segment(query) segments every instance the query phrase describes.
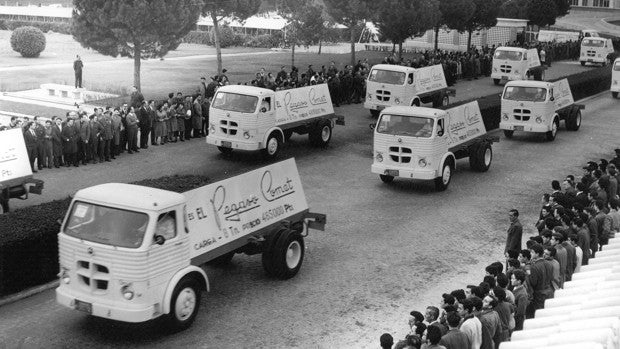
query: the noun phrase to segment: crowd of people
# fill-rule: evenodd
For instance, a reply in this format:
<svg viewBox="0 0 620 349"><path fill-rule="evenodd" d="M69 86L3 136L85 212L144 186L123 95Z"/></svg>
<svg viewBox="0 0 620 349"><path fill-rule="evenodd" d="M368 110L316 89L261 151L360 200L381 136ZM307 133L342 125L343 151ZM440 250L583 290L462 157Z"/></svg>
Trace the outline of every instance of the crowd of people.
<svg viewBox="0 0 620 349"><path fill-rule="evenodd" d="M616 232L620 232L620 192L618 186L620 178L620 149L615 149L616 156L610 160L602 159L598 162L589 162L583 168L584 172L580 179L568 174L562 181L551 180L551 192L543 195L540 213L535 225L538 234L529 238L523 247L523 227L519 220L519 210L511 209L508 213L510 224L507 232L504 253L506 258L505 262L494 262L485 268L486 274L481 282L443 294L436 305L430 305L423 310L411 311L408 322L411 330L405 338L396 342L390 332L380 335L380 347L387 349L419 348L460 349L497 349L502 342L509 341L513 331L522 330L525 319L534 317L536 310L544 308L546 300L554 297L556 291L563 288L566 282L595 256Z"/></svg>
<svg viewBox="0 0 620 349"><path fill-rule="evenodd" d="M200 91L193 95L187 95L170 93L167 99L157 101L144 99L143 95L135 87L128 102L116 107L100 107L89 113L79 107L76 111L67 112L64 118L55 115L50 119L35 116L32 121L27 117L11 117L10 123L0 129L22 129L32 172L39 170L83 165L110 162L123 153L134 154L148 147L205 137L211 98L206 98L206 90Z"/></svg>

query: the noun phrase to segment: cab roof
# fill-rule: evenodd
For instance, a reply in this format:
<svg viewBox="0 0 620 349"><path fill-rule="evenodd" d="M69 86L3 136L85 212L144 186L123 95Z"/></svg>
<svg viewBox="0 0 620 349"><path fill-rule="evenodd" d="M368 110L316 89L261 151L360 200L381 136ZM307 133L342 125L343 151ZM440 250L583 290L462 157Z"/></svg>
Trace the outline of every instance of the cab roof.
<svg viewBox="0 0 620 349"><path fill-rule="evenodd" d="M514 47L507 46L503 47L497 47L496 50L510 51L517 52L523 52L527 51L527 49L518 47Z"/></svg>
<svg viewBox="0 0 620 349"><path fill-rule="evenodd" d="M372 67L372 69L379 69L392 71L403 72L411 72L416 70L417 69L411 67L398 65L390 64L377 64Z"/></svg>
<svg viewBox="0 0 620 349"><path fill-rule="evenodd" d="M408 106L392 106L386 108L382 111L382 115L383 114L408 115L421 117L436 118L444 115L447 113L443 110L437 109L424 107Z"/></svg>
<svg viewBox="0 0 620 349"><path fill-rule="evenodd" d="M227 85L218 88L216 92L223 92L234 93L259 96L268 94L272 94L275 92L272 90L253 86L241 85Z"/></svg>
<svg viewBox="0 0 620 349"><path fill-rule="evenodd" d="M515 81L510 81L506 83L505 87L512 86L526 87L543 88L547 88L551 87L554 83L544 81L526 80L513 80Z"/></svg>
<svg viewBox="0 0 620 349"><path fill-rule="evenodd" d="M111 205L139 210L157 210L181 204L185 202L185 196L181 194L165 190L130 184L118 183L106 183L79 190L74 197L75 200L81 200L109 206Z"/></svg>

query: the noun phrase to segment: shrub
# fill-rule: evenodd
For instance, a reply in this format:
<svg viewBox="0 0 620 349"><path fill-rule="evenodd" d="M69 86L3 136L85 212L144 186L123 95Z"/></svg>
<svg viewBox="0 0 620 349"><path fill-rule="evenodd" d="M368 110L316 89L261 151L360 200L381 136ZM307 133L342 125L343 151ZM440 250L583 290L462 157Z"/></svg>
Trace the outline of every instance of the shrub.
<svg viewBox="0 0 620 349"><path fill-rule="evenodd" d="M222 26L224 27L219 28L220 34L220 46L221 48L225 48L230 46L234 46L236 38L235 39L235 34L231 28L227 26ZM215 31L210 31L210 39L213 44L215 44Z"/></svg>
<svg viewBox="0 0 620 349"><path fill-rule="evenodd" d="M199 44L212 46L215 44L212 40L212 35L210 31L190 31L183 39L183 43Z"/></svg>
<svg viewBox="0 0 620 349"><path fill-rule="evenodd" d="M27 26L32 26L41 29L44 33L53 32L70 35L71 33L71 23L61 22L54 22L32 21L6 20L4 29L10 30L14 30L20 27ZM0 24L0 29L2 29L2 24Z"/></svg>
<svg viewBox="0 0 620 349"><path fill-rule="evenodd" d="M35 27L29 26L21 27L14 30L11 36L10 42L13 50L20 53L24 57L38 57L41 52L45 49L46 44L46 40L45 36L41 30Z"/></svg>

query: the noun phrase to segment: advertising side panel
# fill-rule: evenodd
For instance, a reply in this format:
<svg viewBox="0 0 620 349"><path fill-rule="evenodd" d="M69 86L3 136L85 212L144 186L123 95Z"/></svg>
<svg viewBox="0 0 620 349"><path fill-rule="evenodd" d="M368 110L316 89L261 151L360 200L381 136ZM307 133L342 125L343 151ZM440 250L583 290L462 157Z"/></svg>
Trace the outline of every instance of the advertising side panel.
<svg viewBox="0 0 620 349"><path fill-rule="evenodd" d="M434 91L442 89L447 87L445 76L441 65L436 65L416 69L416 75L415 82L418 93L422 93Z"/></svg>
<svg viewBox="0 0 620 349"><path fill-rule="evenodd" d="M535 49L529 49L527 50L528 60L528 69L530 68L537 67L541 65L540 60L537 49L533 48Z"/></svg>
<svg viewBox="0 0 620 349"><path fill-rule="evenodd" d="M565 107L573 104L574 102L572 94L569 83L568 83L567 79L563 79L553 83L554 89L554 103L556 111Z"/></svg>
<svg viewBox="0 0 620 349"><path fill-rule="evenodd" d="M32 177L32 173L25 144L24 137L21 129L10 129L12 130L0 131L0 183L9 186L19 184L21 184L21 180L24 178Z"/></svg>
<svg viewBox="0 0 620 349"><path fill-rule="evenodd" d="M276 125L279 125L332 114L334 113L333 107L327 84L318 84L310 86L286 90L276 91Z"/></svg>
<svg viewBox="0 0 620 349"><path fill-rule="evenodd" d="M191 243L191 257L193 258L235 240L257 231L260 229L308 209L302 185L294 159L289 159L259 169L184 193L187 198L186 219L190 233Z"/></svg>
<svg viewBox="0 0 620 349"><path fill-rule="evenodd" d="M477 100L469 103L446 110L448 114L447 122L448 142L448 147L453 147L460 144L477 137L486 133L486 131Z"/></svg>

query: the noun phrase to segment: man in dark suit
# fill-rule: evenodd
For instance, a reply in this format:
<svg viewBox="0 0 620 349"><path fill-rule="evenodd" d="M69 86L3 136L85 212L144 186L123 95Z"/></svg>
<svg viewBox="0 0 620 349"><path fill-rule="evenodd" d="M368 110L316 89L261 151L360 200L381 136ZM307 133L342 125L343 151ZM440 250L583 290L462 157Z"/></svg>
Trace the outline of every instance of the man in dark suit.
<svg viewBox="0 0 620 349"><path fill-rule="evenodd" d="M139 121L140 137L140 148L144 149L148 149L148 140L152 127L152 123L149 111L148 102L144 101L140 107L137 112L137 116Z"/></svg>
<svg viewBox="0 0 620 349"><path fill-rule="evenodd" d="M61 135L63 143L63 148L66 166L68 167L73 164L75 167L79 167L77 156L77 141L79 132L74 125L74 121L72 118L68 118L65 125L62 129Z"/></svg>
<svg viewBox="0 0 620 349"><path fill-rule="evenodd" d="M617 167L615 168L620 168L620 149L616 149L614 150L616 155L613 159L612 159L608 162L611 164L613 164Z"/></svg>
<svg viewBox="0 0 620 349"><path fill-rule="evenodd" d="M37 158L37 137L36 133L34 129L34 122L28 122L25 127L23 135L25 142L30 164L32 172L36 173L37 171L34 166L34 163Z"/></svg>
<svg viewBox="0 0 620 349"><path fill-rule="evenodd" d="M511 250L520 251L522 248L522 235L523 231L522 224L518 221L519 214L518 210L512 208L509 212L510 226L508 230L507 235L506 243L504 252L507 256L507 252Z"/></svg>
<svg viewBox="0 0 620 349"><path fill-rule="evenodd" d="M34 116L34 122L32 126L36 134L37 138L37 146L36 148L38 169L41 170L45 162L44 160L45 150L45 128L39 116Z"/></svg>

